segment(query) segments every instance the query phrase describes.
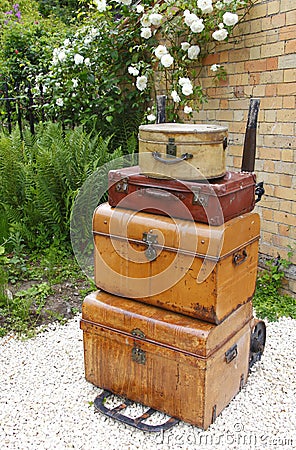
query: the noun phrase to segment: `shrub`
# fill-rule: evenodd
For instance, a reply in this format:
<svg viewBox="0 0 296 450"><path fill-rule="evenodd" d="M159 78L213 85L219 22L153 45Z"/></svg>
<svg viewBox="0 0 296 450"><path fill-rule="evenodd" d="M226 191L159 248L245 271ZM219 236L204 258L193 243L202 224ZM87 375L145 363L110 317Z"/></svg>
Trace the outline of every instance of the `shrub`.
<svg viewBox="0 0 296 450"><path fill-rule="evenodd" d="M49 123L39 127L35 136L26 131L23 142L16 130L10 137L4 134L0 135L0 170L1 174L0 193L3 222L6 226L1 230L0 243L4 240L17 235L23 240L24 244L32 248L49 246L53 239L70 242L69 230L70 218L72 206L78 191L86 179L91 174L99 167L109 161L122 155L120 148L113 152L109 150L110 138L103 139L99 134L94 135L88 134L80 127L64 132L59 124Z"/></svg>

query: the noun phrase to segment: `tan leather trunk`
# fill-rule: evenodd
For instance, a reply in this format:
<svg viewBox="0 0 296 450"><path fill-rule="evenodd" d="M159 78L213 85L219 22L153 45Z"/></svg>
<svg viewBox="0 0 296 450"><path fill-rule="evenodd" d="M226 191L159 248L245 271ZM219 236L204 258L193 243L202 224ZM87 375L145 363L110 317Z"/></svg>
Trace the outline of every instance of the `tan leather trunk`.
<svg viewBox="0 0 296 450"><path fill-rule="evenodd" d="M108 294L100 290L87 296L83 301L81 327L83 331L85 374L86 380L101 388L153 408L197 426L205 429L214 421L216 416L225 408L245 383L248 375L251 329L253 321L251 302L238 309L220 325L215 325L155 307Z"/></svg>
<svg viewBox="0 0 296 450"><path fill-rule="evenodd" d="M162 123L151 125L143 125L139 127L139 164L142 174L158 178L170 178L184 180L194 180L209 179L223 177L226 172L225 154L227 146L227 128L221 126L209 124L191 124L169 123Z"/></svg>
<svg viewBox="0 0 296 450"><path fill-rule="evenodd" d="M112 208L106 203L100 205L95 211L93 219L93 229L95 248L95 282L97 287L113 294L134 299L180 313L218 324L241 305L251 300L255 289L257 270L260 223L259 215L253 212L247 213L230 220L223 225L213 227L209 225L196 222L118 208Z"/></svg>

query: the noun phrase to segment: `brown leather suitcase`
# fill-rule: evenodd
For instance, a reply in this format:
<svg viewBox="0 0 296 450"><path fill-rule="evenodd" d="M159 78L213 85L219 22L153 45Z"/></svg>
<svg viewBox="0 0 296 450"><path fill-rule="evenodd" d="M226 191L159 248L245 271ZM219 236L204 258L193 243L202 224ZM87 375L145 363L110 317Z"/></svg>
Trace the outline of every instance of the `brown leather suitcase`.
<svg viewBox="0 0 296 450"><path fill-rule="evenodd" d="M108 191L108 201L111 206L159 214L192 220L217 226L237 216L253 210L255 205L256 177L254 173L228 171L222 178L210 181L197 182L168 179L157 179L140 174L139 166L125 168L110 171L108 177L109 184Z"/></svg>
<svg viewBox="0 0 296 450"><path fill-rule="evenodd" d="M221 226L215 227L205 224L119 208L112 208L107 202L96 208L93 218L95 281L97 287L113 294L134 299L204 320L218 324L241 305L251 300L255 289L258 257L258 244L260 232L260 219L257 213L251 212L230 220Z"/></svg>
<svg viewBox="0 0 296 450"><path fill-rule="evenodd" d="M81 327L83 331L85 374L86 380L97 386L205 429L214 421L216 416L225 408L246 382L248 374L251 332L253 323L251 302L243 305L219 325L215 325L128 299L117 297L99 290L88 295L83 301Z"/></svg>

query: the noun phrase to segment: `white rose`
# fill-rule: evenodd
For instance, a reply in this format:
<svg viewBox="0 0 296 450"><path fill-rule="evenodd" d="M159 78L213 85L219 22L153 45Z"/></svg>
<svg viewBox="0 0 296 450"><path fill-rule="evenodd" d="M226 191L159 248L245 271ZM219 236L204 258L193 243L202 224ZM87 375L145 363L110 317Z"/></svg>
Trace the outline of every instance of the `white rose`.
<svg viewBox="0 0 296 450"><path fill-rule="evenodd" d="M90 66L91 65L90 58L85 58L84 62L86 66Z"/></svg>
<svg viewBox="0 0 296 450"><path fill-rule="evenodd" d="M238 15L234 13L229 12L225 12L223 16L223 21L225 25L230 26L234 26L238 21Z"/></svg>
<svg viewBox="0 0 296 450"><path fill-rule="evenodd" d="M92 41L92 37L91 36L87 36L84 40L84 44L87 45Z"/></svg>
<svg viewBox="0 0 296 450"><path fill-rule="evenodd" d="M190 26L191 31L194 33L200 33L205 27L203 23L203 20L198 18L197 20L193 21L191 25Z"/></svg>
<svg viewBox="0 0 296 450"><path fill-rule="evenodd" d="M146 76L139 76L141 77L137 77L136 81L136 85L137 89L141 91L145 90L147 86L147 82L148 80Z"/></svg>
<svg viewBox="0 0 296 450"><path fill-rule="evenodd" d="M197 58L200 52L200 47L198 45L194 45L194 46L189 47L188 52L188 58L192 60Z"/></svg>
<svg viewBox="0 0 296 450"><path fill-rule="evenodd" d="M148 39L152 36L152 32L150 28L149 27L145 27L141 29L141 37L146 38L144 39Z"/></svg>
<svg viewBox="0 0 296 450"><path fill-rule="evenodd" d="M120 3L124 4L122 5L127 5L127 6L131 5L132 1L133 0L121 0Z"/></svg>
<svg viewBox="0 0 296 450"><path fill-rule="evenodd" d="M151 122L154 122L156 120L156 116L154 114L150 114L147 116L147 120Z"/></svg>
<svg viewBox="0 0 296 450"><path fill-rule="evenodd" d="M93 0L94 3L97 8L97 9L99 12L103 12L106 11L106 0Z"/></svg>
<svg viewBox="0 0 296 450"><path fill-rule="evenodd" d="M190 107L186 105L184 108L184 113L186 114L190 114L192 111L192 107Z"/></svg>
<svg viewBox="0 0 296 450"><path fill-rule="evenodd" d="M84 57L83 56L79 54L75 54L74 57L74 61L76 65L82 64L84 60Z"/></svg>
<svg viewBox="0 0 296 450"><path fill-rule="evenodd" d="M219 10L223 9L223 5L224 6L222 2L223 1L217 1L217 4L216 2L215 7Z"/></svg>
<svg viewBox="0 0 296 450"><path fill-rule="evenodd" d="M199 19L198 18L196 15L197 14L191 13L187 10L185 11L188 11L188 13L186 13L186 16L184 11L184 15L185 19L184 21L186 25L190 27L193 22Z"/></svg>
<svg viewBox="0 0 296 450"><path fill-rule="evenodd" d="M58 55L57 56L59 61L61 62L65 61L67 57L66 53L62 50L58 53Z"/></svg>
<svg viewBox="0 0 296 450"><path fill-rule="evenodd" d="M160 58L169 52L168 51L166 47L167 46L162 45L158 45L158 47L156 47L155 52L154 50L155 55L158 59L162 59Z"/></svg>
<svg viewBox="0 0 296 450"><path fill-rule="evenodd" d="M58 98L56 101L56 105L61 107L65 104L64 103L62 98Z"/></svg>
<svg viewBox="0 0 296 450"><path fill-rule="evenodd" d="M71 80L73 84L73 88L76 88L78 85L78 80L73 78L72 80Z"/></svg>
<svg viewBox="0 0 296 450"><path fill-rule="evenodd" d="M193 88L191 84L187 83L182 86L182 91L183 95L188 96L192 94L193 92Z"/></svg>
<svg viewBox="0 0 296 450"><path fill-rule="evenodd" d="M129 66L128 68L128 72L130 75L137 76L139 75L139 70L136 68L132 66Z"/></svg>
<svg viewBox="0 0 296 450"><path fill-rule="evenodd" d="M212 33L212 37L216 40L218 41L222 41L226 39L228 35L228 31L227 30L223 28L222 30L221 28Z"/></svg>
<svg viewBox="0 0 296 450"><path fill-rule="evenodd" d="M144 12L144 6L140 4L138 6L137 4L136 11L136 12L140 14L140 13Z"/></svg>
<svg viewBox="0 0 296 450"><path fill-rule="evenodd" d="M201 9L202 12L206 14L209 13L213 12L212 0L198 0L197 3L198 8Z"/></svg>
<svg viewBox="0 0 296 450"><path fill-rule="evenodd" d="M210 68L211 71L216 72L220 67L220 65L218 64L213 64Z"/></svg>
<svg viewBox="0 0 296 450"><path fill-rule="evenodd" d="M177 103L181 101L181 99L177 92L178 91L173 90L171 93L171 96L174 102Z"/></svg>
<svg viewBox="0 0 296 450"><path fill-rule="evenodd" d="M174 58L168 53L164 55L163 55L160 60L161 64L165 67L169 67L173 64L174 60Z"/></svg>
<svg viewBox="0 0 296 450"><path fill-rule="evenodd" d="M66 47L70 45L71 43L69 39L65 39L64 42L64 46Z"/></svg>
<svg viewBox="0 0 296 450"><path fill-rule="evenodd" d="M162 19L162 15L157 13L153 13L149 15L149 17L151 24L155 26L159 26L161 23Z"/></svg>
<svg viewBox="0 0 296 450"><path fill-rule="evenodd" d="M180 77L178 81L179 85L184 86L186 84L190 84L191 86L191 82L189 78L187 77Z"/></svg>
<svg viewBox="0 0 296 450"><path fill-rule="evenodd" d="M182 42L181 45L181 47L183 51L187 51L190 46L191 45L187 42Z"/></svg>
<svg viewBox="0 0 296 450"><path fill-rule="evenodd" d="M146 14L144 14L140 21L143 27L147 27L151 26L151 23L148 15Z"/></svg>

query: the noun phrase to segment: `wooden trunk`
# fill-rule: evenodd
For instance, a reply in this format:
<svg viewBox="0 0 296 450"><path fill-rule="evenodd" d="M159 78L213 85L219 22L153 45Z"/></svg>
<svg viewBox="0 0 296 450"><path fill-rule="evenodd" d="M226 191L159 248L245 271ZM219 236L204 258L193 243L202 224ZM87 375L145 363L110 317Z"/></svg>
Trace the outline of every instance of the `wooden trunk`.
<svg viewBox="0 0 296 450"><path fill-rule="evenodd" d="M230 220L221 226L215 227L191 221L144 213L118 208L112 208L106 202L96 209L93 219L93 229L95 248L95 282L97 287L115 295L139 300L143 302L218 324L241 305L251 300L255 289L258 257L258 243L260 231L260 223L259 214L251 212Z"/></svg>
<svg viewBox="0 0 296 450"><path fill-rule="evenodd" d="M109 171L108 180L109 180L108 199L110 205L140 211L148 212L191 220L217 226L237 216L253 210L255 205L255 194L256 178L254 173L228 172L223 177L209 182L204 182L157 179L141 175L139 166L125 168Z"/></svg>
<svg viewBox="0 0 296 450"><path fill-rule="evenodd" d="M141 173L158 178L171 178L185 180L208 179L221 177L226 173L225 157L225 153L227 146L227 128L222 126L203 124L195 124L163 123L162 124L146 125L139 126L139 165L141 169Z"/></svg>
<svg viewBox="0 0 296 450"><path fill-rule="evenodd" d="M220 325L215 325L155 307L108 294L102 291L98 291L87 296L83 302L81 327L83 331L85 374L86 380L101 388L105 389L205 429L214 421L216 416L225 408L245 383L248 375L251 328L253 320L251 302L238 309Z"/></svg>

